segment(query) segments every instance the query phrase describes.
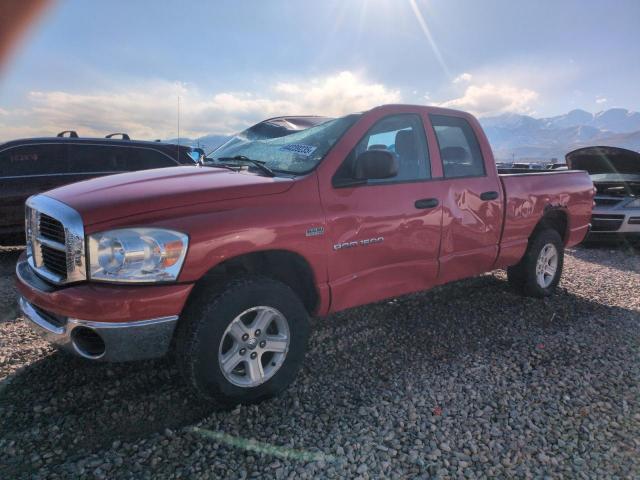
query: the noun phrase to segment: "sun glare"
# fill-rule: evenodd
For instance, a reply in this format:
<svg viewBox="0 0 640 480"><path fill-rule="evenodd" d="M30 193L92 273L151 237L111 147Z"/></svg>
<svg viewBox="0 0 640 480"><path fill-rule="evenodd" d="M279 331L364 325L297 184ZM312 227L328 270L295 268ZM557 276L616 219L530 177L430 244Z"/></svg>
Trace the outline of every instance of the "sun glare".
<svg viewBox="0 0 640 480"><path fill-rule="evenodd" d="M419 6L417 4L416 0L408 0L412 10L418 23L428 42L432 50L444 72L448 77L452 77L450 72L436 43L430 31L426 21L420 10Z"/></svg>

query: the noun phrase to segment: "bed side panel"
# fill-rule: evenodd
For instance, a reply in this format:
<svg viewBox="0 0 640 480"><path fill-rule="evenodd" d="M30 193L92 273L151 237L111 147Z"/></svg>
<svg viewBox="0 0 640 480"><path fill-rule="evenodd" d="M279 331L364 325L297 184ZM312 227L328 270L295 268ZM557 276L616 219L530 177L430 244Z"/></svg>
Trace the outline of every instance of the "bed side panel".
<svg viewBox="0 0 640 480"><path fill-rule="evenodd" d="M567 213L568 225L564 240L568 247L581 242L588 231L593 203L593 185L587 173L578 171L560 172L500 176L505 193L506 202L504 226L500 252L496 264L496 268L502 268L517 263L523 256L527 246L528 239L538 223L549 209L559 209Z"/></svg>

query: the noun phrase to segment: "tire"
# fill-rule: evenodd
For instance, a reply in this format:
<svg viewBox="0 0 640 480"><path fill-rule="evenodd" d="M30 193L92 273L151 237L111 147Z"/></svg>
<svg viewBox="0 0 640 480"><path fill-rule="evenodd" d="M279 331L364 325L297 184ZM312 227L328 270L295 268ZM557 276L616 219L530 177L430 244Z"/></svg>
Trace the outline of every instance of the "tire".
<svg viewBox="0 0 640 480"><path fill-rule="evenodd" d="M230 407L234 405L256 403L277 395L293 381L304 359L309 333L309 317L301 301L289 287L282 283L264 277L254 276L232 280L212 293L203 288L196 292L185 309L178 328L176 343L176 359L185 379L198 396L222 407ZM259 323L267 326L264 331L256 332ZM239 360L235 368L231 365ZM277 352L268 350L277 348Z"/></svg>
<svg viewBox="0 0 640 480"><path fill-rule="evenodd" d="M564 250L564 245L560 234L554 229L546 228L535 233L530 240L525 254L519 263L507 269L509 283L517 290L527 296L540 298L549 296L554 292L560 280L563 268ZM546 262L546 269L542 266Z"/></svg>

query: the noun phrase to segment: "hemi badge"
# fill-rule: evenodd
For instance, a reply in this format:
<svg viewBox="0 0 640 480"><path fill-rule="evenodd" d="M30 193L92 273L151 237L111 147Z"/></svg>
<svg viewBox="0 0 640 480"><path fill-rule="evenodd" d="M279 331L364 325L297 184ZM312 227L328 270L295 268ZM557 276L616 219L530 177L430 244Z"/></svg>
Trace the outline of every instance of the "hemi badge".
<svg viewBox="0 0 640 480"><path fill-rule="evenodd" d="M305 236L308 237L318 236L324 234L324 227L315 227L307 229Z"/></svg>

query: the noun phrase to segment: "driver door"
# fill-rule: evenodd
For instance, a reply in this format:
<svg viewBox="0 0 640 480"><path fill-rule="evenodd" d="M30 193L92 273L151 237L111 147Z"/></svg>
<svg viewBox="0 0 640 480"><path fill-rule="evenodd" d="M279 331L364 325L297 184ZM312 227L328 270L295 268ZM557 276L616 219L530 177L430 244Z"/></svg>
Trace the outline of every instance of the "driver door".
<svg viewBox="0 0 640 480"><path fill-rule="evenodd" d="M429 182L431 171L426 136L421 116L413 113L402 113L383 117L377 120L346 157L333 177L332 188L323 189L321 196L327 219L327 229L331 243L328 261L328 270L332 296L332 311L428 288L434 285L437 276L442 212L442 201L437 182ZM340 187L353 173L358 154L371 149L385 149L397 156L399 167L396 177L368 181L362 185Z"/></svg>

